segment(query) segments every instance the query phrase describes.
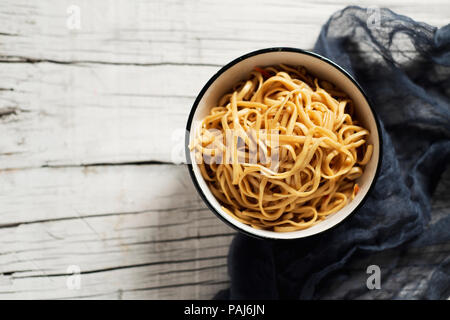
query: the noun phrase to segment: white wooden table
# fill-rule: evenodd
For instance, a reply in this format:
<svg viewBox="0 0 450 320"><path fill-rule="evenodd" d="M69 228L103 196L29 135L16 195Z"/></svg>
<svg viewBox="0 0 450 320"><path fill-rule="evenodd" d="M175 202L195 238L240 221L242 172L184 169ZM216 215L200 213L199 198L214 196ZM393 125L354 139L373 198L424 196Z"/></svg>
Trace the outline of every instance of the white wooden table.
<svg viewBox="0 0 450 320"><path fill-rule="evenodd" d="M210 299L218 290L228 287L226 258L230 242L235 232L216 218L197 196L184 165L174 164L180 160L177 151L182 150L185 123L194 98L204 84L220 67L239 55L262 47L279 46L312 48L322 25L332 13L351 3L344 1L322 0L293 1L118 1L60 0L52 1L0 0L0 299L62 299L67 298L144 299ZM375 0L358 3L363 6L387 6L397 12L436 26L447 25L450 11L447 0L409 1ZM438 210L449 210L443 191L434 203ZM80 270L80 278L71 274ZM446 171L446 181L450 180L450 173Z"/></svg>

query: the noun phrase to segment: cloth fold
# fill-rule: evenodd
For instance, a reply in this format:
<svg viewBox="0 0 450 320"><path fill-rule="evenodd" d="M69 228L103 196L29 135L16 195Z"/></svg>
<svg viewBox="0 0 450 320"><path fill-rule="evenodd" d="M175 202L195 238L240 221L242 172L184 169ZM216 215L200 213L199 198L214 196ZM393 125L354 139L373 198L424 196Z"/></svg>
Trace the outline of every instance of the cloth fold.
<svg viewBox="0 0 450 320"><path fill-rule="evenodd" d="M431 216L431 197L450 159L450 24L440 29L395 13L388 9L372 8L368 9L352 6L333 14L324 26L314 47L314 51L334 61L353 75L368 95L381 121L383 141L383 157L380 175L371 194L363 206L337 227L316 236L287 242L278 242L256 239L239 234L232 240L228 260L228 265L231 282L229 289L219 292L215 299L447 299L450 295L450 208L443 208ZM366 271L369 265L378 265L381 271L381 289L369 290L365 282L369 276Z"/></svg>

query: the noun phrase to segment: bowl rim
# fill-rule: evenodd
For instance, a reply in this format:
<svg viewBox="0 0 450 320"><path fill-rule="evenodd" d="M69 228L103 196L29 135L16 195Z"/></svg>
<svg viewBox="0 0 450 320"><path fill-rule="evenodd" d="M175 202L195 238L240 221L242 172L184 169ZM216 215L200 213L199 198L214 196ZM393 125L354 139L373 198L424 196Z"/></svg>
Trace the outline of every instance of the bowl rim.
<svg viewBox="0 0 450 320"><path fill-rule="evenodd" d="M335 228L345 221L362 207L371 193L378 179L382 164L383 145L383 141L380 120L372 105L371 101L366 93L360 85L349 72L331 60L319 54L307 50L291 47L270 47L253 51L236 58L219 69L208 81L203 87L197 96L191 108L186 126L185 135L185 148L186 162L191 179L196 189L203 201L208 207L217 217L235 230L248 236L259 239L280 242L296 240L307 238L317 237ZM199 184L196 176L193 170L193 165L190 153L189 145L190 141L190 132L194 115L201 100L208 89L221 75L233 66L244 60L252 57L258 55L272 52L291 52L308 55L319 59L335 68L350 80L361 93L366 101L374 118L378 133L379 149L376 171L367 192L355 208L345 218L328 228L320 232L303 237L289 238L290 239L283 238L267 237L249 232L232 223L223 217L221 213L217 211L207 198Z"/></svg>

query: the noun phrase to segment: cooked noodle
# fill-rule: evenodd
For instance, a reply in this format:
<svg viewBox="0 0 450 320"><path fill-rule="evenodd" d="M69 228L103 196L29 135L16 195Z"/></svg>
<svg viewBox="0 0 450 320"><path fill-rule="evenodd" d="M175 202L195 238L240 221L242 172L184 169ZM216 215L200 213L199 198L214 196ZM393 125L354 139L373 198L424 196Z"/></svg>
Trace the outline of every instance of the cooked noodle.
<svg viewBox="0 0 450 320"><path fill-rule="evenodd" d="M248 79L236 85L232 92L225 94L202 121L191 144L191 150L195 149L195 160L211 191L221 204L224 211L239 221L255 228L283 232L305 229L314 225L342 208L355 196L359 189L356 180L362 175L364 167L371 158L373 146L367 143L369 132L354 119L353 103L347 95L331 84L313 77L307 73L305 68L281 65L254 69Z"/></svg>

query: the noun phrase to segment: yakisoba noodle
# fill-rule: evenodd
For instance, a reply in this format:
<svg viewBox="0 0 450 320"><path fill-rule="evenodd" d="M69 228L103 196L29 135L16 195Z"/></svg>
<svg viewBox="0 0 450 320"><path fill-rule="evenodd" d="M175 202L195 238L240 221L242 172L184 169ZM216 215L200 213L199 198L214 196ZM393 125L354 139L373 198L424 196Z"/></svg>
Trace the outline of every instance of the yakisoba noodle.
<svg viewBox="0 0 450 320"><path fill-rule="evenodd" d="M283 232L305 229L314 225L342 208L353 199L359 188L355 181L362 173L372 154L373 146L367 143L369 132L353 118L353 104L347 95L331 84L313 77L307 73L305 68L281 65L263 68L255 68L248 79L236 85L232 92L225 94L202 121L191 144L191 150L195 148L195 159L211 191L228 214L243 223L255 228ZM268 160L276 155L278 160L276 165Z"/></svg>

